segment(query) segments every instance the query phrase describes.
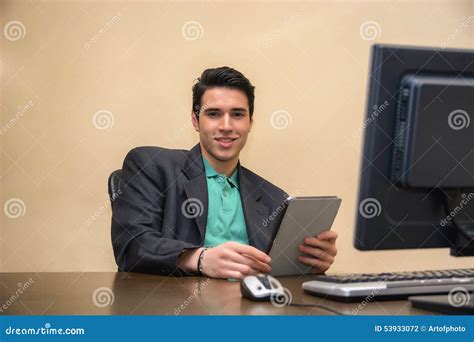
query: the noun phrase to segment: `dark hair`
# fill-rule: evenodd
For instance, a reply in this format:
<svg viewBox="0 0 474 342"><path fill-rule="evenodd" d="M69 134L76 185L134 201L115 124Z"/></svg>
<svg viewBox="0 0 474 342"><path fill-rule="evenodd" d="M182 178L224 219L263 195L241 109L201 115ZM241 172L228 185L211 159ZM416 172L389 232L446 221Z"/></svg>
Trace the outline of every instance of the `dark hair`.
<svg viewBox="0 0 474 342"><path fill-rule="evenodd" d="M225 66L223 67L208 69L204 70L200 78L197 79L197 83L194 84L192 88L193 98L193 112L199 120L199 116L201 109L201 100L204 93L207 89L218 87L232 88L242 90L246 95L248 100L250 117L252 117L254 109L254 99L255 97L254 92L255 88L245 76L241 72L229 67Z"/></svg>

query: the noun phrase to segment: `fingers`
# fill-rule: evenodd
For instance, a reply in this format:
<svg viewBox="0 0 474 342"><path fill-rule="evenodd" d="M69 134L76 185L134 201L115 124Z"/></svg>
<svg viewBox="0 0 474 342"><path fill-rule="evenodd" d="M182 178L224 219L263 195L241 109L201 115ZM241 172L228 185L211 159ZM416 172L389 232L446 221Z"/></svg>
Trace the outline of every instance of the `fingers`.
<svg viewBox="0 0 474 342"><path fill-rule="evenodd" d="M325 231L317 235L317 238L321 240L327 240L334 243L338 236L338 234L336 231L332 231L328 230L329 231Z"/></svg>
<svg viewBox="0 0 474 342"><path fill-rule="evenodd" d="M309 246L319 248L323 250L332 256L336 256L337 252L337 248L335 246L335 242L331 242L323 240L318 240L320 239L312 237L308 237L304 239L304 243Z"/></svg>
<svg viewBox="0 0 474 342"><path fill-rule="evenodd" d="M332 264L337 253L337 249L335 245L335 242L337 238L337 233L333 231L326 231L320 234L319 234L317 238L313 237L308 237L304 239L304 244L299 245L299 250L308 255L299 256L298 258L300 262L312 266L315 273L324 273Z"/></svg>
<svg viewBox="0 0 474 342"><path fill-rule="evenodd" d="M299 250L304 253L314 257L320 260L328 262L331 264L334 262L334 256L330 254L319 248L312 247L305 245L299 245Z"/></svg>
<svg viewBox="0 0 474 342"><path fill-rule="evenodd" d="M225 261L220 264L218 268L213 268L209 276L214 278L227 279L241 279L249 275L255 275L259 273L259 271L254 269L250 266L230 261Z"/></svg>
<svg viewBox="0 0 474 342"><path fill-rule="evenodd" d="M231 270L224 272L222 278L225 279L242 279L246 276L241 273L237 271L229 271Z"/></svg>
<svg viewBox="0 0 474 342"><path fill-rule="evenodd" d="M260 272L247 265L241 264L235 262L227 261L221 265L219 272L218 278L225 278L229 279L230 278L241 279L246 276L251 275L255 275Z"/></svg>
<svg viewBox="0 0 474 342"><path fill-rule="evenodd" d="M269 264L271 260L271 259L268 255L254 247L248 245L244 245L239 243L233 243L229 246L233 246L231 248L237 252L241 254L245 254L258 260L264 263Z"/></svg>
<svg viewBox="0 0 474 342"><path fill-rule="evenodd" d="M242 255L238 253L233 253L232 257L231 255L231 260L240 264L242 264L247 265L260 272L267 273L271 272L271 268L269 264L263 263L252 257L246 255Z"/></svg>
<svg viewBox="0 0 474 342"><path fill-rule="evenodd" d="M313 267L313 271L316 273L323 273L327 270L328 270L331 265L331 264L325 261L320 260L309 257L303 256L299 256L298 258L300 262Z"/></svg>
<svg viewBox="0 0 474 342"><path fill-rule="evenodd" d="M222 278L231 278L240 279L248 275L253 275L262 272L270 272L271 268L269 264L270 260L270 257L264 253L253 247L235 242L227 242L212 248L204 254L202 261L203 273L209 277Z"/></svg>
<svg viewBox="0 0 474 342"><path fill-rule="evenodd" d="M240 272L243 276L251 275L255 275L259 273L259 270L257 270L247 265L237 263L231 262L233 263L229 263L227 267L229 270L234 271Z"/></svg>

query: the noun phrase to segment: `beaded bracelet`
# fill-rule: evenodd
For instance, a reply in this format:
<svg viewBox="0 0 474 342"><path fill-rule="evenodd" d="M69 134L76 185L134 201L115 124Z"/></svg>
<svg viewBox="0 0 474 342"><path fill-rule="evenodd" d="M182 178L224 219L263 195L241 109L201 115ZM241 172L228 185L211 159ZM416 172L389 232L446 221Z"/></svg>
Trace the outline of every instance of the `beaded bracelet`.
<svg viewBox="0 0 474 342"><path fill-rule="evenodd" d="M202 260L204 253L207 249L208 248L203 248L203 249L200 253L198 258L198 262L197 266L198 272L200 275L205 275L203 274L202 265Z"/></svg>

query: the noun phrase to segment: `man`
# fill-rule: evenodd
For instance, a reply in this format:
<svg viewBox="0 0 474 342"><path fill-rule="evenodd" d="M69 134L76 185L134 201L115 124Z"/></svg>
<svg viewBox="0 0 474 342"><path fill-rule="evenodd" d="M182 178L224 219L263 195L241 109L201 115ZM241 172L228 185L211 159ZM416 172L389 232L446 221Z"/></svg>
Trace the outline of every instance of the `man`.
<svg viewBox="0 0 474 342"><path fill-rule="evenodd" d="M140 147L129 152L124 162L122 172L122 193L114 202L112 226L112 239L116 261L121 271L129 271L183 276L200 274L215 278L242 278L247 275L271 271L271 259L265 252L269 246L278 220L267 220L274 213L279 213L287 196L284 191L239 164L239 153L245 145L253 124L254 98L254 88L246 77L238 71L228 67L204 70L193 89L193 107L191 118L194 128L199 134L200 142L189 151L168 149L156 147ZM324 273L333 262L337 251L335 245L337 234L333 231L326 231L315 237L307 237L300 246L301 255L299 261L312 267L315 273Z"/></svg>

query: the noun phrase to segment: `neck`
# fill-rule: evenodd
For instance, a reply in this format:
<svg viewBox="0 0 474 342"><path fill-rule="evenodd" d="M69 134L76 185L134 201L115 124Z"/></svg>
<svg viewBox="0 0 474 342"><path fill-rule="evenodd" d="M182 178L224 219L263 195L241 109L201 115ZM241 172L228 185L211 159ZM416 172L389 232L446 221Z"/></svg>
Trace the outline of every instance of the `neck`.
<svg viewBox="0 0 474 342"><path fill-rule="evenodd" d="M201 144L201 151L203 155L211 166L220 174L223 174L229 177L232 175L236 168L238 163L238 156L230 160L224 161L219 160L215 158L211 155L208 152Z"/></svg>

